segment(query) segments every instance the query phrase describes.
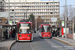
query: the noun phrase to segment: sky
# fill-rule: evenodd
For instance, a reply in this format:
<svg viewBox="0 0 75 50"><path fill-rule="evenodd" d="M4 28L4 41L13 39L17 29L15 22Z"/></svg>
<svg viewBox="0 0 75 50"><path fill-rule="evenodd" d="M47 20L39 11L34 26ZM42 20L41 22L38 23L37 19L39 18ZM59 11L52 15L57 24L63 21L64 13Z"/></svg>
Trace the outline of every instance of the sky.
<svg viewBox="0 0 75 50"><path fill-rule="evenodd" d="M75 0L67 0L67 5L75 5ZM65 4L65 0L54 0L55 1L59 1L60 2L60 6L64 6ZM60 7L60 15L62 15L64 10L64 7ZM44 1L50 1L48 0L41 0ZM71 7L69 6L68 6L69 8ZM53 1L53 0L49 0L52 1ZM74 7L75 7L75 6L71 6Z"/></svg>

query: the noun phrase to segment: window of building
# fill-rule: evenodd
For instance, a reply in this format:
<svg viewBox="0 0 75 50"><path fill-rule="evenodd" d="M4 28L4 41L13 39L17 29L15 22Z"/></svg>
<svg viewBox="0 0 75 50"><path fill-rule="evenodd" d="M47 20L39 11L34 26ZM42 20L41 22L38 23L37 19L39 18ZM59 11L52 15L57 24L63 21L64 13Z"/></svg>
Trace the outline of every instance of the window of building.
<svg viewBox="0 0 75 50"><path fill-rule="evenodd" d="M60 6L55 6L58 7Z"/></svg>
<svg viewBox="0 0 75 50"><path fill-rule="evenodd" d="M55 4L57 4L56 1Z"/></svg>
<svg viewBox="0 0 75 50"><path fill-rule="evenodd" d="M53 4L52 1L51 4Z"/></svg>
<svg viewBox="0 0 75 50"><path fill-rule="evenodd" d="M38 5L40 3L35 3Z"/></svg>
<svg viewBox="0 0 75 50"><path fill-rule="evenodd" d="M45 3L48 4L50 3Z"/></svg>
<svg viewBox="0 0 75 50"><path fill-rule="evenodd" d="M14 16L9 16L12 17Z"/></svg>
<svg viewBox="0 0 75 50"><path fill-rule="evenodd" d="M50 13L53 14L53 12Z"/></svg>
<svg viewBox="0 0 75 50"><path fill-rule="evenodd" d="M49 12L49 14L50 14L50 13Z"/></svg>
<svg viewBox="0 0 75 50"><path fill-rule="evenodd" d="M49 11L49 9L46 9L46 11Z"/></svg>

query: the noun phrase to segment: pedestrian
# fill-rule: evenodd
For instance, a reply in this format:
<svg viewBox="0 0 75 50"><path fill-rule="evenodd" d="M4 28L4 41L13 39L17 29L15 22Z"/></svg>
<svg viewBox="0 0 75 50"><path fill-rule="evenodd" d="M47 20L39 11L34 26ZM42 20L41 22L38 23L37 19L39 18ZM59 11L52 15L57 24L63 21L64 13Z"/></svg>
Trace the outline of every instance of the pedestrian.
<svg viewBox="0 0 75 50"><path fill-rule="evenodd" d="M57 33L58 33L56 29L55 36L56 37L57 37Z"/></svg>
<svg viewBox="0 0 75 50"><path fill-rule="evenodd" d="M16 30L14 29L13 28L13 32L14 40L16 35Z"/></svg>
<svg viewBox="0 0 75 50"><path fill-rule="evenodd" d="M55 29L53 32L53 36L55 36Z"/></svg>
<svg viewBox="0 0 75 50"><path fill-rule="evenodd" d="M14 39L13 33L13 29L11 29L11 37L13 37Z"/></svg>
<svg viewBox="0 0 75 50"><path fill-rule="evenodd" d="M53 31L55 30L52 30L52 36L54 36Z"/></svg>
<svg viewBox="0 0 75 50"><path fill-rule="evenodd" d="M57 36L59 37L59 32L58 30Z"/></svg>
<svg viewBox="0 0 75 50"><path fill-rule="evenodd" d="M7 33L8 30L6 28L5 35L5 39L8 39L8 31Z"/></svg>

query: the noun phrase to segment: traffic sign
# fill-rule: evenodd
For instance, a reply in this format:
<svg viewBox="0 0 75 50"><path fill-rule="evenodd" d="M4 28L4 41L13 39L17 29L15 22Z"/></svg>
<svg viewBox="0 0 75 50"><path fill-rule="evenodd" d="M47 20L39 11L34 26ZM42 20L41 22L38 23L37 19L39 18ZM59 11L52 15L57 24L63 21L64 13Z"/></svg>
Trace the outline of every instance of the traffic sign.
<svg viewBox="0 0 75 50"><path fill-rule="evenodd" d="M51 18L52 23L53 22L56 22L57 20L57 18Z"/></svg>
<svg viewBox="0 0 75 50"><path fill-rule="evenodd" d="M64 25L64 21L62 21L62 28Z"/></svg>
<svg viewBox="0 0 75 50"><path fill-rule="evenodd" d="M9 21L9 24L12 25L12 21Z"/></svg>

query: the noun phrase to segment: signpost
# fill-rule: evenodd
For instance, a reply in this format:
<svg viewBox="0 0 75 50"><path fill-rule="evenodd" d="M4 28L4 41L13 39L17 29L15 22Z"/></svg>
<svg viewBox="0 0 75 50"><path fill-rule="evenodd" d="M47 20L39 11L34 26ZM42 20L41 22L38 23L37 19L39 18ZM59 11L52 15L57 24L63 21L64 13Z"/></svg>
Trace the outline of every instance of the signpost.
<svg viewBox="0 0 75 50"><path fill-rule="evenodd" d="M12 21L9 21L9 24L12 25Z"/></svg>
<svg viewBox="0 0 75 50"><path fill-rule="evenodd" d="M64 27L64 21L62 21L62 27Z"/></svg>
<svg viewBox="0 0 75 50"><path fill-rule="evenodd" d="M2 26L0 26L0 41L2 41Z"/></svg>
<svg viewBox="0 0 75 50"><path fill-rule="evenodd" d="M56 22L57 20L57 18L51 18L52 23L53 22Z"/></svg>

